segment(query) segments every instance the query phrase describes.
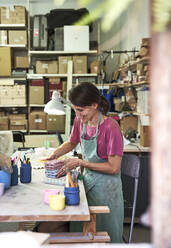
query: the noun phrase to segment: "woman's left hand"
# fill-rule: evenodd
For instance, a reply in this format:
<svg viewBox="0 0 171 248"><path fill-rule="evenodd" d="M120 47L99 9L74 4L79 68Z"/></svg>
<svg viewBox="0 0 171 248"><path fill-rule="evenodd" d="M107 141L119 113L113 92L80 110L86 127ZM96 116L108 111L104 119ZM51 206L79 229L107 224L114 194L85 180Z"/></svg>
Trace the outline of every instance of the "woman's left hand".
<svg viewBox="0 0 171 248"><path fill-rule="evenodd" d="M64 160L64 166L58 171L60 172L58 172L56 177L58 178L66 174L66 167L70 170L71 170L79 166L81 166L82 162L82 160L77 158L69 158Z"/></svg>

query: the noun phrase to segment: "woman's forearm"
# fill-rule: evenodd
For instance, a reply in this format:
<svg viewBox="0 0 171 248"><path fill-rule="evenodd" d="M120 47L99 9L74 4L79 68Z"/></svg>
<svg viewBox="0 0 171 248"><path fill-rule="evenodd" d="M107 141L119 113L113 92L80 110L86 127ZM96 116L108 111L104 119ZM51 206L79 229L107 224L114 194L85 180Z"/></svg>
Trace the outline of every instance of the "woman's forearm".
<svg viewBox="0 0 171 248"><path fill-rule="evenodd" d="M57 157L55 158L58 158L67 153L73 150L77 145L78 144L74 144L69 141L67 141L65 142L56 149L53 154Z"/></svg>
<svg viewBox="0 0 171 248"><path fill-rule="evenodd" d="M105 173L110 174L118 174L120 169L122 157L116 155L116 156L109 157L107 162L99 163L88 162L83 160L82 159L81 165L86 168L96 171Z"/></svg>

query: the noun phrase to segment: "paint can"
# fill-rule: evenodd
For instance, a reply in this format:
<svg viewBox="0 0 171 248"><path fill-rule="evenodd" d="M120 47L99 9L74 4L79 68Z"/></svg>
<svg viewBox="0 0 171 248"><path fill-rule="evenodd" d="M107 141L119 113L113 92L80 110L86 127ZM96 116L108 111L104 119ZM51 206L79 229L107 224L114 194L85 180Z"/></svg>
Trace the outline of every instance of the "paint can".
<svg viewBox="0 0 171 248"><path fill-rule="evenodd" d="M29 163L21 163L20 172L20 182L23 183L30 183L31 181L31 170L32 172L31 164Z"/></svg>
<svg viewBox="0 0 171 248"><path fill-rule="evenodd" d="M60 193L59 190L55 189L48 189L44 191L44 202L45 204L49 204L49 199L50 195L56 195Z"/></svg>
<svg viewBox="0 0 171 248"><path fill-rule="evenodd" d="M4 193L5 185L4 183L0 183L0 195L1 197Z"/></svg>
<svg viewBox="0 0 171 248"><path fill-rule="evenodd" d="M18 183L18 169L17 165L12 165L13 173L11 175L11 186L17 185Z"/></svg>
<svg viewBox="0 0 171 248"><path fill-rule="evenodd" d="M80 193L79 187L65 187L64 190L64 194L66 198L66 204L69 205L78 205L80 202L80 196L79 191Z"/></svg>
<svg viewBox="0 0 171 248"><path fill-rule="evenodd" d="M5 189L8 189L10 187L11 183L11 174L5 171L1 170L0 171L0 183L4 183L5 185Z"/></svg>
<svg viewBox="0 0 171 248"><path fill-rule="evenodd" d="M49 205L52 210L63 210L65 207L65 196L60 194L58 195L50 195L49 200Z"/></svg>

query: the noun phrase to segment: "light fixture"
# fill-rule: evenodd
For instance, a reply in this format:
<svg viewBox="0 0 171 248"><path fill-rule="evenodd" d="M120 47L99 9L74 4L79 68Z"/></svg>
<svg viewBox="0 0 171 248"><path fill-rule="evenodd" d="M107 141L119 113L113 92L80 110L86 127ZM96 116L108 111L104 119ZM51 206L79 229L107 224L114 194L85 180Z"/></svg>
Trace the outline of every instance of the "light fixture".
<svg viewBox="0 0 171 248"><path fill-rule="evenodd" d="M64 104L61 102L63 102L68 105L71 106L71 104L62 97L61 96L59 92L57 91L53 91L52 96L52 100L51 100L45 105L44 112L45 112L52 115L64 115L65 113Z"/></svg>

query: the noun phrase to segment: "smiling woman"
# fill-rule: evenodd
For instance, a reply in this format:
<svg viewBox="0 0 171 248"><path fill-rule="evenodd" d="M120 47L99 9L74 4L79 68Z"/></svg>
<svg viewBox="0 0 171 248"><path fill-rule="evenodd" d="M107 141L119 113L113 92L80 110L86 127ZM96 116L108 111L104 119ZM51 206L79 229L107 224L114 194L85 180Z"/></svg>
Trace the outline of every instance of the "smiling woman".
<svg viewBox="0 0 171 248"><path fill-rule="evenodd" d="M64 162L70 170L79 166L84 167L83 179L87 198L89 206L99 206L108 205L111 213L106 216L99 214L97 217L97 231L106 230L110 236L112 242L118 243L122 242L123 222L123 202L122 187L120 175L120 169L123 152L123 142L120 128L117 122L109 117L106 116L109 108L109 104L105 97L100 95L100 93L96 86L90 83L81 83L69 91L69 99L76 114L71 134L70 139L57 148L49 159L56 159L72 150L80 143L82 151L82 155L83 159L71 158ZM80 231L80 225L72 224L71 222L71 231ZM63 166L58 173L58 177L64 174Z"/></svg>

